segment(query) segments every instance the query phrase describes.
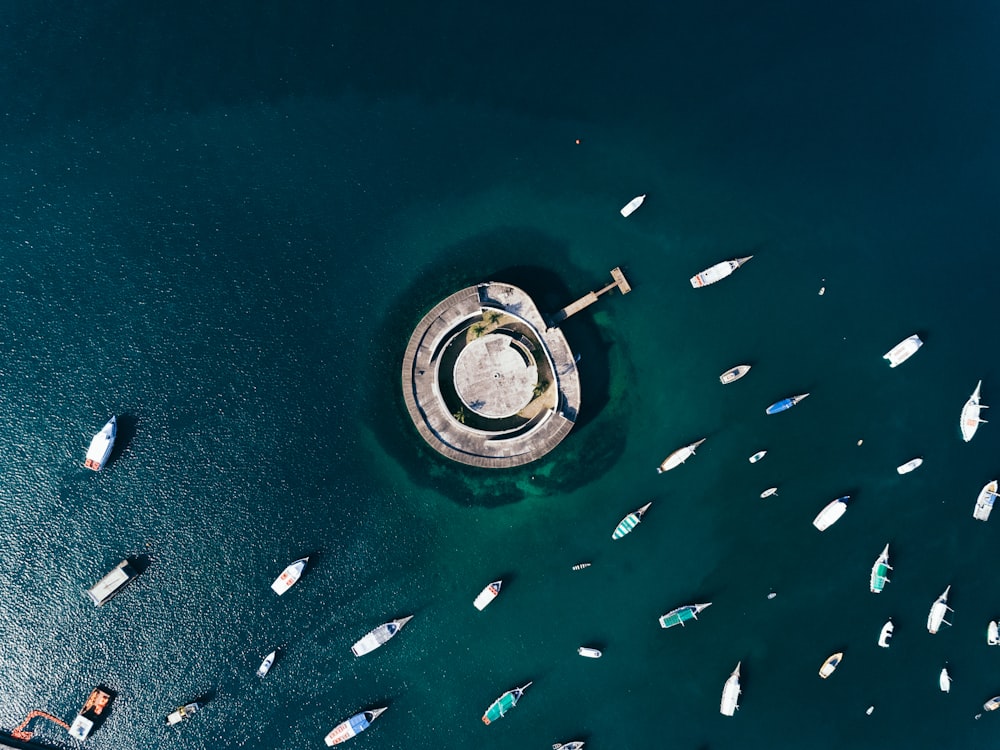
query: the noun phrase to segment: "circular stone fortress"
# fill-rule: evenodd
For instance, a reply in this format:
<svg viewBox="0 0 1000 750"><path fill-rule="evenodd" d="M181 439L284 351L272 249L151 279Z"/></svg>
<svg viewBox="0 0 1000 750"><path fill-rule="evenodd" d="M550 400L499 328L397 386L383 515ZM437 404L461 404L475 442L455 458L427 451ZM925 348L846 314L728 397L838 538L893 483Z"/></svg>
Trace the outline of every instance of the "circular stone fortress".
<svg viewBox="0 0 1000 750"><path fill-rule="evenodd" d="M592 292L558 312L548 324L527 292L506 283L490 282L463 289L443 300L424 316L410 338L403 361L402 380L405 405L421 436L439 453L461 463L484 468L509 468L529 463L549 453L571 430L580 408L581 392L575 357L558 323L596 300L600 294L617 287L625 294L630 288L618 268L611 273L616 280L599 292Z"/></svg>

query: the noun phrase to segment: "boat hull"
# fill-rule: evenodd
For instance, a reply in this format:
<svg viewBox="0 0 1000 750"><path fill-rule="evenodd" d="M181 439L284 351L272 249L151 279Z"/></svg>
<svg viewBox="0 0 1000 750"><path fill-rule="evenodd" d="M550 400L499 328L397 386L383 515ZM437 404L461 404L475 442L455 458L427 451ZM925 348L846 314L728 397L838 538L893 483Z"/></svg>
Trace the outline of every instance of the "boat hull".
<svg viewBox="0 0 1000 750"><path fill-rule="evenodd" d="M326 745L331 746L344 742L356 736L371 726L375 719L387 709L383 707L358 713L338 725L325 736L324 740Z"/></svg>
<svg viewBox="0 0 1000 750"><path fill-rule="evenodd" d="M828 657L819 670L819 676L825 679L831 675L837 668L841 662L843 657L843 652L839 652Z"/></svg>
<svg viewBox="0 0 1000 750"><path fill-rule="evenodd" d="M745 376L751 368L751 365L739 365L722 374L719 379L722 384L729 384L734 382Z"/></svg>
<svg viewBox="0 0 1000 750"><path fill-rule="evenodd" d="M923 458L915 458L897 467L897 473L901 475L911 472L923 464Z"/></svg>
<svg viewBox="0 0 1000 750"><path fill-rule="evenodd" d="M369 653L385 644L401 630L412 617L412 615L383 624L372 630L356 642L352 647L352 653L357 657Z"/></svg>
<svg viewBox="0 0 1000 750"><path fill-rule="evenodd" d="M307 564L309 558L307 557L295 561L286 567L276 580L271 584L271 588L277 595L281 596L291 588L300 578Z"/></svg>
<svg viewBox="0 0 1000 750"><path fill-rule="evenodd" d="M498 580L490 583L478 594L473 603L475 608L481 611L493 601L498 595L501 589L502 584L502 580Z"/></svg>
<svg viewBox="0 0 1000 750"><path fill-rule="evenodd" d="M745 256L747 257L723 261L704 270L689 279L693 288L701 288L715 283L729 276L736 270L752 258L754 256Z"/></svg>
<svg viewBox="0 0 1000 750"><path fill-rule="evenodd" d="M974 509L973 516L976 520L987 521L991 513L997 494L998 484L998 480L992 480L984 486L979 495Z"/></svg>
<svg viewBox="0 0 1000 750"><path fill-rule="evenodd" d="M644 194L634 198L627 203L624 207L620 209L620 212L623 217L628 217L643 204L646 195Z"/></svg>
<svg viewBox="0 0 1000 750"><path fill-rule="evenodd" d="M830 502L817 516L813 521L813 525L820 531L824 531L841 518L846 511L849 495Z"/></svg>
<svg viewBox="0 0 1000 750"><path fill-rule="evenodd" d="M913 356L916 352L923 344L918 335L914 334L899 343L883 355L883 359L886 359L889 363L891 368L895 368Z"/></svg>
<svg viewBox="0 0 1000 750"><path fill-rule="evenodd" d="M969 442L974 436L980 423L984 421L980 417L980 410L987 407L980 405L980 397L981 381L979 381L973 393L963 407L960 418L960 430L964 441Z"/></svg>
<svg viewBox="0 0 1000 750"><path fill-rule="evenodd" d="M94 471L101 471L109 458L114 445L117 429L116 417L113 416L104 426L101 431L93 437L87 451L85 461L85 467Z"/></svg>

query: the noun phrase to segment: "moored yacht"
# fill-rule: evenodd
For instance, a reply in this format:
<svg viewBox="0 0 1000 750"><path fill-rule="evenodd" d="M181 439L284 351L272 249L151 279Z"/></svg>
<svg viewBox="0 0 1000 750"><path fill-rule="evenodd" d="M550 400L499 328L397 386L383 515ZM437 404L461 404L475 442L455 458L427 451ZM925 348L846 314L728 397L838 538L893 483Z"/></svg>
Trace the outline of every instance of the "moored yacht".
<svg viewBox="0 0 1000 750"><path fill-rule="evenodd" d="M809 396L809 393L806 393L782 399L774 403L765 409L766 414L771 415L782 412L791 408Z"/></svg>
<svg viewBox="0 0 1000 750"><path fill-rule="evenodd" d="M738 380L748 373L752 366L748 364L743 364L734 367L722 374L719 379L722 384L729 384Z"/></svg>
<svg viewBox="0 0 1000 750"><path fill-rule="evenodd" d="M823 531L836 522L846 512L847 506L850 496L843 496L831 502L821 510L812 523L818 530Z"/></svg>
<svg viewBox="0 0 1000 750"><path fill-rule="evenodd" d="M177 724L184 720L188 719L195 713L202 708L202 703L195 701L179 707L169 714L167 716L165 720L166 724L171 725Z"/></svg>
<svg viewBox="0 0 1000 750"><path fill-rule="evenodd" d="M289 588L297 582L301 576L310 558L304 557L293 562L286 567L275 581L271 585L272 590L280 596L287 592Z"/></svg>
<svg viewBox="0 0 1000 750"><path fill-rule="evenodd" d="M498 580L490 583L478 594L474 600L474 605L476 609L481 611L493 601L497 597L500 592L502 584L502 580Z"/></svg>
<svg viewBox="0 0 1000 750"><path fill-rule="evenodd" d="M738 707L738 699L741 692L740 683L740 670L741 662L738 662L734 670L725 682L720 703L720 713L727 716L733 716Z"/></svg>
<svg viewBox="0 0 1000 750"><path fill-rule="evenodd" d="M101 606L118 593L122 588L136 577L138 573L131 565L129 559L123 560L91 587L85 591L96 606Z"/></svg>
<svg viewBox="0 0 1000 750"><path fill-rule="evenodd" d="M987 635L987 644L993 646L1000 645L1000 628L998 628L998 621L993 620L988 624Z"/></svg>
<svg viewBox="0 0 1000 750"><path fill-rule="evenodd" d="M961 433L964 441L967 442L971 441L977 430L980 423L987 421L980 418L980 410L988 407L980 403L980 392L982 380L980 380L971 396L964 405L961 413L960 422Z"/></svg>
<svg viewBox="0 0 1000 750"><path fill-rule="evenodd" d="M881 593L884 587L885 583L889 582L887 575L892 568L888 563L888 550L889 546L887 543L878 557L872 567L870 579L870 591L873 593Z"/></svg>
<svg viewBox="0 0 1000 750"><path fill-rule="evenodd" d="M85 461L85 467L94 471L99 471L104 468L113 448L116 436L117 428L116 417L112 416L99 433L93 437L87 451Z"/></svg>
<svg viewBox="0 0 1000 750"><path fill-rule="evenodd" d="M273 650L265 656L261 664L256 672L256 676L262 678L268 673L275 660L276 654L276 650Z"/></svg>
<svg viewBox="0 0 1000 750"><path fill-rule="evenodd" d="M372 630L354 644L351 649L353 654L357 657L368 653L383 645L394 636L412 619L411 615L382 624Z"/></svg>
<svg viewBox="0 0 1000 750"><path fill-rule="evenodd" d="M901 364L911 357L921 347L923 343L919 336L915 334L900 342L886 353L882 358L889 361L891 369Z"/></svg>
<svg viewBox="0 0 1000 750"><path fill-rule="evenodd" d="M623 217L629 217L637 208L641 206L645 199L646 195L642 194L629 201L625 206L620 209L620 212Z"/></svg>
<svg viewBox="0 0 1000 750"><path fill-rule="evenodd" d="M954 611L946 604L950 588L949 584L944 591L933 604L930 610L927 623L927 629L932 634L936 634L941 624L951 624L944 619L947 611Z"/></svg>
<svg viewBox="0 0 1000 750"><path fill-rule="evenodd" d="M760 494L760 498L764 499L765 498L777 495L777 487L772 487L767 489Z"/></svg>
<svg viewBox="0 0 1000 750"><path fill-rule="evenodd" d="M987 521L992 510L997 494L998 484L998 480L992 480L984 486L977 498L975 509L974 507L973 517L978 520Z"/></svg>
<svg viewBox="0 0 1000 750"><path fill-rule="evenodd" d="M662 473L675 468L686 461L707 438L703 438L676 450L664 459L657 469L657 473Z"/></svg>
<svg viewBox="0 0 1000 750"><path fill-rule="evenodd" d="M916 457L897 467L897 473L901 475L911 472L923 464L923 459L920 457Z"/></svg>
<svg viewBox="0 0 1000 750"><path fill-rule="evenodd" d="M761 460L766 455L767 451L766 450L762 450L755 453L748 459L750 463L755 463Z"/></svg>
<svg viewBox="0 0 1000 750"><path fill-rule="evenodd" d="M492 703L484 714L482 720L484 724L488 725L500 718L503 718L510 709L516 706L526 689L532 685L530 681L524 685L507 691Z"/></svg>
<svg viewBox="0 0 1000 750"><path fill-rule="evenodd" d="M697 620L697 615L713 603L710 602L679 607L663 615L659 619L659 625L664 629L679 625L683 626L685 622L693 619Z"/></svg>
<svg viewBox="0 0 1000 750"><path fill-rule="evenodd" d="M725 261L716 264L691 277L690 282L693 288L698 288L713 284L722 279L727 277L744 264L754 257L752 255Z"/></svg>
<svg viewBox="0 0 1000 750"><path fill-rule="evenodd" d="M946 667L941 670L939 677L939 685L941 692L950 693L951 678Z"/></svg>

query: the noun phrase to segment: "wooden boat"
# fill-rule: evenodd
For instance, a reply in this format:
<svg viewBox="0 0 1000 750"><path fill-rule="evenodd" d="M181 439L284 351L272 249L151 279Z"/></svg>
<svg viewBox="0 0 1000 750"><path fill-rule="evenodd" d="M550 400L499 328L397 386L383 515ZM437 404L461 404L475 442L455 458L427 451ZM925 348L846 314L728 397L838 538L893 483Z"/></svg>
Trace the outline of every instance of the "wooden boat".
<svg viewBox="0 0 1000 750"><path fill-rule="evenodd" d="M961 413L960 422L961 433L964 441L967 442L971 441L977 430L980 423L984 423L987 421L980 418L980 410L988 407L980 403L980 398L981 380L980 380L971 396L964 405Z"/></svg>
<svg viewBox="0 0 1000 750"><path fill-rule="evenodd" d="M697 620L697 615L713 603L709 602L679 607L661 616L659 620L661 628L669 628L678 625L683 626L685 622L693 619Z"/></svg>
<svg viewBox="0 0 1000 750"><path fill-rule="evenodd" d="M726 716L733 716L738 707L738 699L741 692L740 683L740 670L741 662L738 662L734 670L724 684L720 705L720 713Z"/></svg>
<svg viewBox="0 0 1000 750"><path fill-rule="evenodd" d="M764 499L765 498L773 496L777 496L777 487L772 487L767 489L760 494L760 498Z"/></svg>
<svg viewBox="0 0 1000 750"><path fill-rule="evenodd" d="M621 538L631 532L641 521L644 514L651 505L651 501L640 508L624 517L617 526L612 535L612 540L616 540Z"/></svg>
<svg viewBox="0 0 1000 750"><path fill-rule="evenodd" d="M889 582L887 575L892 568L888 563L888 550L889 546L887 543L878 557L872 567L870 579L870 591L873 593L881 593L884 588L885 583Z"/></svg>
<svg viewBox="0 0 1000 750"><path fill-rule="evenodd" d="M914 334L899 343L883 355L883 359L888 360L892 369L901 364L911 357L921 347L923 343L919 336Z"/></svg>
<svg viewBox="0 0 1000 750"><path fill-rule="evenodd" d="M94 471L99 471L103 469L112 451L116 436L116 417L112 416L99 433L93 436L85 457L85 467Z"/></svg>
<svg viewBox="0 0 1000 750"><path fill-rule="evenodd" d="M978 520L987 521L992 510L997 494L998 484L998 480L992 480L984 486L977 498L975 509L974 507L973 517Z"/></svg>
<svg viewBox="0 0 1000 750"><path fill-rule="evenodd" d="M279 596L284 594L288 589L298 581L308 562L309 558L305 557L297 560L288 565L271 585L271 587Z"/></svg>
<svg viewBox="0 0 1000 750"><path fill-rule="evenodd" d="M751 464L755 463L761 460L765 456L767 452L766 450L762 450L755 453L748 459Z"/></svg>
<svg viewBox="0 0 1000 750"><path fill-rule="evenodd" d="M662 473L677 467L686 461L706 439L704 438L676 450L664 459L657 469L657 473Z"/></svg>
<svg viewBox="0 0 1000 750"><path fill-rule="evenodd" d="M99 687L92 690L85 703L69 727L68 732L74 738L81 741L85 740L89 735L112 699L112 695Z"/></svg>
<svg viewBox="0 0 1000 750"><path fill-rule="evenodd" d="M165 721L167 725L174 725L189 718L195 713L202 708L202 703L195 701L177 708L166 717Z"/></svg>
<svg viewBox="0 0 1000 750"><path fill-rule="evenodd" d="M594 648L586 647L578 647L578 654L585 657L590 658L601 658L602 654L600 650Z"/></svg>
<svg viewBox="0 0 1000 750"><path fill-rule="evenodd" d="M746 375L752 367L748 364L743 364L734 367L722 374L719 378L722 384L728 384L732 383Z"/></svg>
<svg viewBox="0 0 1000 750"><path fill-rule="evenodd" d="M478 594L474 601L475 608L481 611L495 599L501 590L502 580L498 580L490 583Z"/></svg>
<svg viewBox="0 0 1000 750"><path fill-rule="evenodd" d="M843 652L837 652L826 659L821 667L819 671L819 676L824 679L830 676L834 672L841 662L843 657Z"/></svg>
<svg viewBox="0 0 1000 750"><path fill-rule="evenodd" d="M577 571L585 569L591 566L593 564L589 562L585 562L583 563L579 563L572 566L572 571Z"/></svg>
<svg viewBox="0 0 1000 750"><path fill-rule="evenodd" d="M388 707L382 707L374 709L363 711L351 717L338 725L325 736L324 741L329 746L341 743L354 737L369 727L382 713L386 711Z"/></svg>
<svg viewBox="0 0 1000 750"><path fill-rule="evenodd" d="M1000 645L1000 633L998 633L998 621L993 620L988 624L987 635L987 644L993 646Z"/></svg>
<svg viewBox="0 0 1000 750"><path fill-rule="evenodd" d="M887 648L889 647L889 641L891 638L894 630L894 626L890 618L882 627L878 640L878 644L880 647Z"/></svg>
<svg viewBox="0 0 1000 750"><path fill-rule="evenodd" d="M524 685L508 691L504 693L489 706L482 718L483 723L488 725L500 718L504 717L511 708L515 707L526 689L532 685L530 681Z"/></svg>
<svg viewBox="0 0 1000 750"><path fill-rule="evenodd" d="M765 409L766 414L771 415L782 412L791 408L809 396L809 392L795 396L787 398L777 401Z"/></svg>
<svg viewBox="0 0 1000 750"><path fill-rule="evenodd" d="M647 194L642 194L629 201L624 207L620 209L620 212L623 217L629 217L637 208L641 206Z"/></svg>
<svg viewBox="0 0 1000 750"><path fill-rule="evenodd" d="M552 745L553 750L582 750L585 744L585 741L572 741L567 743L556 743Z"/></svg>
<svg viewBox="0 0 1000 750"><path fill-rule="evenodd" d="M950 588L950 584L933 604L930 610L927 623L927 629L932 634L936 634L941 624L951 625L944 618L947 611L954 611L946 604Z"/></svg>
<svg viewBox="0 0 1000 750"><path fill-rule="evenodd" d="M923 464L923 458L917 457L897 467L897 473L901 475L911 472Z"/></svg>
<svg viewBox="0 0 1000 750"><path fill-rule="evenodd" d="M276 655L276 650L273 650L265 656L256 673L256 677L262 678L267 674L274 662Z"/></svg>
<svg viewBox="0 0 1000 750"><path fill-rule="evenodd" d="M837 521L846 511L850 496L843 496L831 502L821 510L812 523L818 530L823 531Z"/></svg>
<svg viewBox="0 0 1000 750"><path fill-rule="evenodd" d="M941 692L950 693L951 678L946 667L941 670L939 677L939 685Z"/></svg>
<svg viewBox="0 0 1000 750"><path fill-rule="evenodd" d="M690 282L693 288L699 288L713 284L727 277L751 259L753 255L725 261L716 264L691 277Z"/></svg>
<svg viewBox="0 0 1000 750"><path fill-rule="evenodd" d="M366 654L380 647L393 637L411 620L413 616L406 616L381 625L372 630L354 644L351 649L356 657Z"/></svg>

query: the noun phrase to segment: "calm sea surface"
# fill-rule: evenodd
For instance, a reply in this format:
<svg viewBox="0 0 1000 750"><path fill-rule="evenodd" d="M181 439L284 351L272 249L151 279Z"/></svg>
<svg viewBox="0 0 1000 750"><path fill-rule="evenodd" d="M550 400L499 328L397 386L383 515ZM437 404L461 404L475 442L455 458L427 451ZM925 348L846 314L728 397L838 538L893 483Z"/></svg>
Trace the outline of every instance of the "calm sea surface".
<svg viewBox="0 0 1000 750"><path fill-rule="evenodd" d="M986 647L986 623L1000 616L1000 583L994 574L1000 518L983 525L970 517L980 487L1000 473L1000 427L986 423L969 445L957 433L960 408L981 378L984 403L1000 405L994 307L1000 188L999 11L993 3L852 2L818 10L797 2L510 5L309 2L3 3L0 126L0 452L5 458L0 494L0 728L11 730L36 708L70 721L96 684L118 693L105 723L85 744L95 750L316 748L334 725L365 707L389 706L357 748L542 748L579 738L590 748L986 748L996 742L1000 717L973 718L1000 688L1000 650ZM608 296L563 326L581 360L582 418L565 443L540 462L511 472L475 472L441 459L420 442L401 405L400 357L415 322L441 297L485 279L521 284L550 312L604 283L620 264L634 292ZM106 607L94 608L83 591L126 555L147 570ZM81 468L88 441L112 414L121 426L111 463L98 475ZM386 648L356 660L348 647L373 626L408 613L416 617ZM754 260L718 285L694 291L687 278L719 260L751 254ZM479 717L502 692L532 679L534 684L506 720L486 728ZM307 554L312 562L299 585L279 599L268 586L289 561ZM724 679L742 662L742 708L731 720L717 712ZM679 604L714 602L688 627L662 631L656 618ZM894 571L883 595L868 593L869 568L888 541ZM822 535L809 522L832 498L852 495L847 515ZM914 359L891 370L881 355L912 332L926 342ZM697 456L663 476L653 470L669 451L706 436ZM927 610L949 584L952 626L927 634ZM645 521L625 540L609 540L621 517L652 499ZM56 724L35 720L36 739L58 748L77 746ZM164 727L167 712L198 697L206 708L180 727ZM484 613L470 605L485 583L503 577L504 593ZM812 396L790 412L765 417L768 403L805 391ZM746 379L723 388L717 375L741 361L754 364ZM840 650L846 657L831 680L816 677L823 659ZM262 656L277 646L280 656L265 681L253 676ZM890 649L875 645L887 617L897 625ZM617 209L641 192L647 202L628 220ZM894 467L917 455L925 466L901 478ZM946 663L955 685L942 695L936 681ZM598 661L578 658L580 644L603 649Z"/></svg>

